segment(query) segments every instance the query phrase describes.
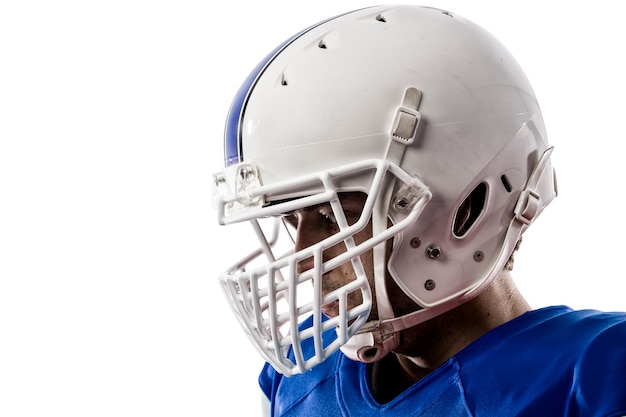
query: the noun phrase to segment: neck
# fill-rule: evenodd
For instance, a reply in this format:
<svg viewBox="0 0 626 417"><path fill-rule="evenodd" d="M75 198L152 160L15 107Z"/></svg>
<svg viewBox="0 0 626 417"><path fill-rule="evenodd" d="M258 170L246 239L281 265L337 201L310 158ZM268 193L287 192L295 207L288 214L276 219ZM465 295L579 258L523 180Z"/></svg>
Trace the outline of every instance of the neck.
<svg viewBox="0 0 626 417"><path fill-rule="evenodd" d="M430 373L450 358L487 332L530 310L530 306L515 286L509 273L503 271L485 291L472 300L424 323L403 331L399 348L392 354L393 358L372 367L372 391L377 387L392 386L391 393L387 392L379 396L374 392L378 400L392 399L411 385ZM375 369L383 367L387 368L384 372ZM388 384L391 379L397 384ZM396 366L390 366L390 361L394 362Z"/></svg>

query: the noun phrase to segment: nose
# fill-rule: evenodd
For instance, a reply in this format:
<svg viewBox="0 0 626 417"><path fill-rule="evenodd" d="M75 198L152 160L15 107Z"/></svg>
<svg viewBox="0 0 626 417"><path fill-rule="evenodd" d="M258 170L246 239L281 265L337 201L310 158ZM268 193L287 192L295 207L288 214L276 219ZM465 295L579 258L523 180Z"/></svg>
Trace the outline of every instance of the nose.
<svg viewBox="0 0 626 417"><path fill-rule="evenodd" d="M298 216L298 223L296 231L296 235L294 249L297 252L305 249L321 241L326 237L322 232L320 227L314 223L312 218L306 213L300 213ZM299 261L296 266L296 272L300 274L314 267L314 260L313 255Z"/></svg>
<svg viewBox="0 0 626 417"><path fill-rule="evenodd" d="M313 260L313 256L305 259L298 262L296 266L296 270L297 274L301 274L306 271L312 269L314 264Z"/></svg>

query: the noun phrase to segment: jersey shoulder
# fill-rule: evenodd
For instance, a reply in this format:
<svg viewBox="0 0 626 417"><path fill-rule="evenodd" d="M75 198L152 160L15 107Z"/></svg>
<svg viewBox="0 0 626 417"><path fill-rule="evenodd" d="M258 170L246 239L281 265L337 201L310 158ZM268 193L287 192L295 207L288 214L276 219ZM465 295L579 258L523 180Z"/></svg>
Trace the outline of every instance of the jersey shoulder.
<svg viewBox="0 0 626 417"><path fill-rule="evenodd" d="M494 412L490 397L499 399L498 406L507 411L508 415L563 415L600 416L626 412L626 356L626 313L619 312L611 313L594 310L575 310L560 306L536 310L519 317L487 334L456 356L460 366L460 373L471 408L485 415Z"/></svg>

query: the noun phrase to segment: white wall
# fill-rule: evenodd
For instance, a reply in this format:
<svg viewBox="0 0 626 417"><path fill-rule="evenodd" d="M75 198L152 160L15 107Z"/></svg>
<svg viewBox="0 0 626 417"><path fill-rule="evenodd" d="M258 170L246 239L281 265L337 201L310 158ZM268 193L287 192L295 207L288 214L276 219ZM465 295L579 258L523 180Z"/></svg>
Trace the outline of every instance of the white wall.
<svg viewBox="0 0 626 417"><path fill-rule="evenodd" d="M64 1L3 2L0 6L0 416L193 416L222 415L214 409L230 409L224 415L254 415L258 407L256 377L262 362L238 328L221 295L215 279L249 237L235 229L217 227L210 202L211 174L220 168L223 124L232 96L251 68L277 44L311 23L371 3L348 0L230 2L117 0L104 2ZM532 305L567 304L574 306L623 311L622 228L624 115L626 91L623 41L626 35L622 18L609 0L590 2L500 1L477 2L432 0L423 4L447 9L480 23L507 44L527 71L544 111L559 178L560 196L526 235L514 274Z"/></svg>

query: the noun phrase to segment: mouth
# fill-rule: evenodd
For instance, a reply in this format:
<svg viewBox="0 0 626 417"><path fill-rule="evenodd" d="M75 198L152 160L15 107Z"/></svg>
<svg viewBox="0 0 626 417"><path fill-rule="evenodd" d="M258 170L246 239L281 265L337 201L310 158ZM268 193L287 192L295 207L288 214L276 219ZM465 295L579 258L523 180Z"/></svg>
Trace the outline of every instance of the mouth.
<svg viewBox="0 0 626 417"><path fill-rule="evenodd" d="M339 300L335 299L322 305L321 308L322 313L329 318L333 318L339 316ZM322 279L323 286L322 293L322 300L330 295L335 289L331 286L327 286L323 285L332 282L329 271L328 273L323 274Z"/></svg>
<svg viewBox="0 0 626 417"><path fill-rule="evenodd" d="M335 300L323 305L321 308L322 313L328 317L331 318L337 317L339 314L339 300Z"/></svg>

